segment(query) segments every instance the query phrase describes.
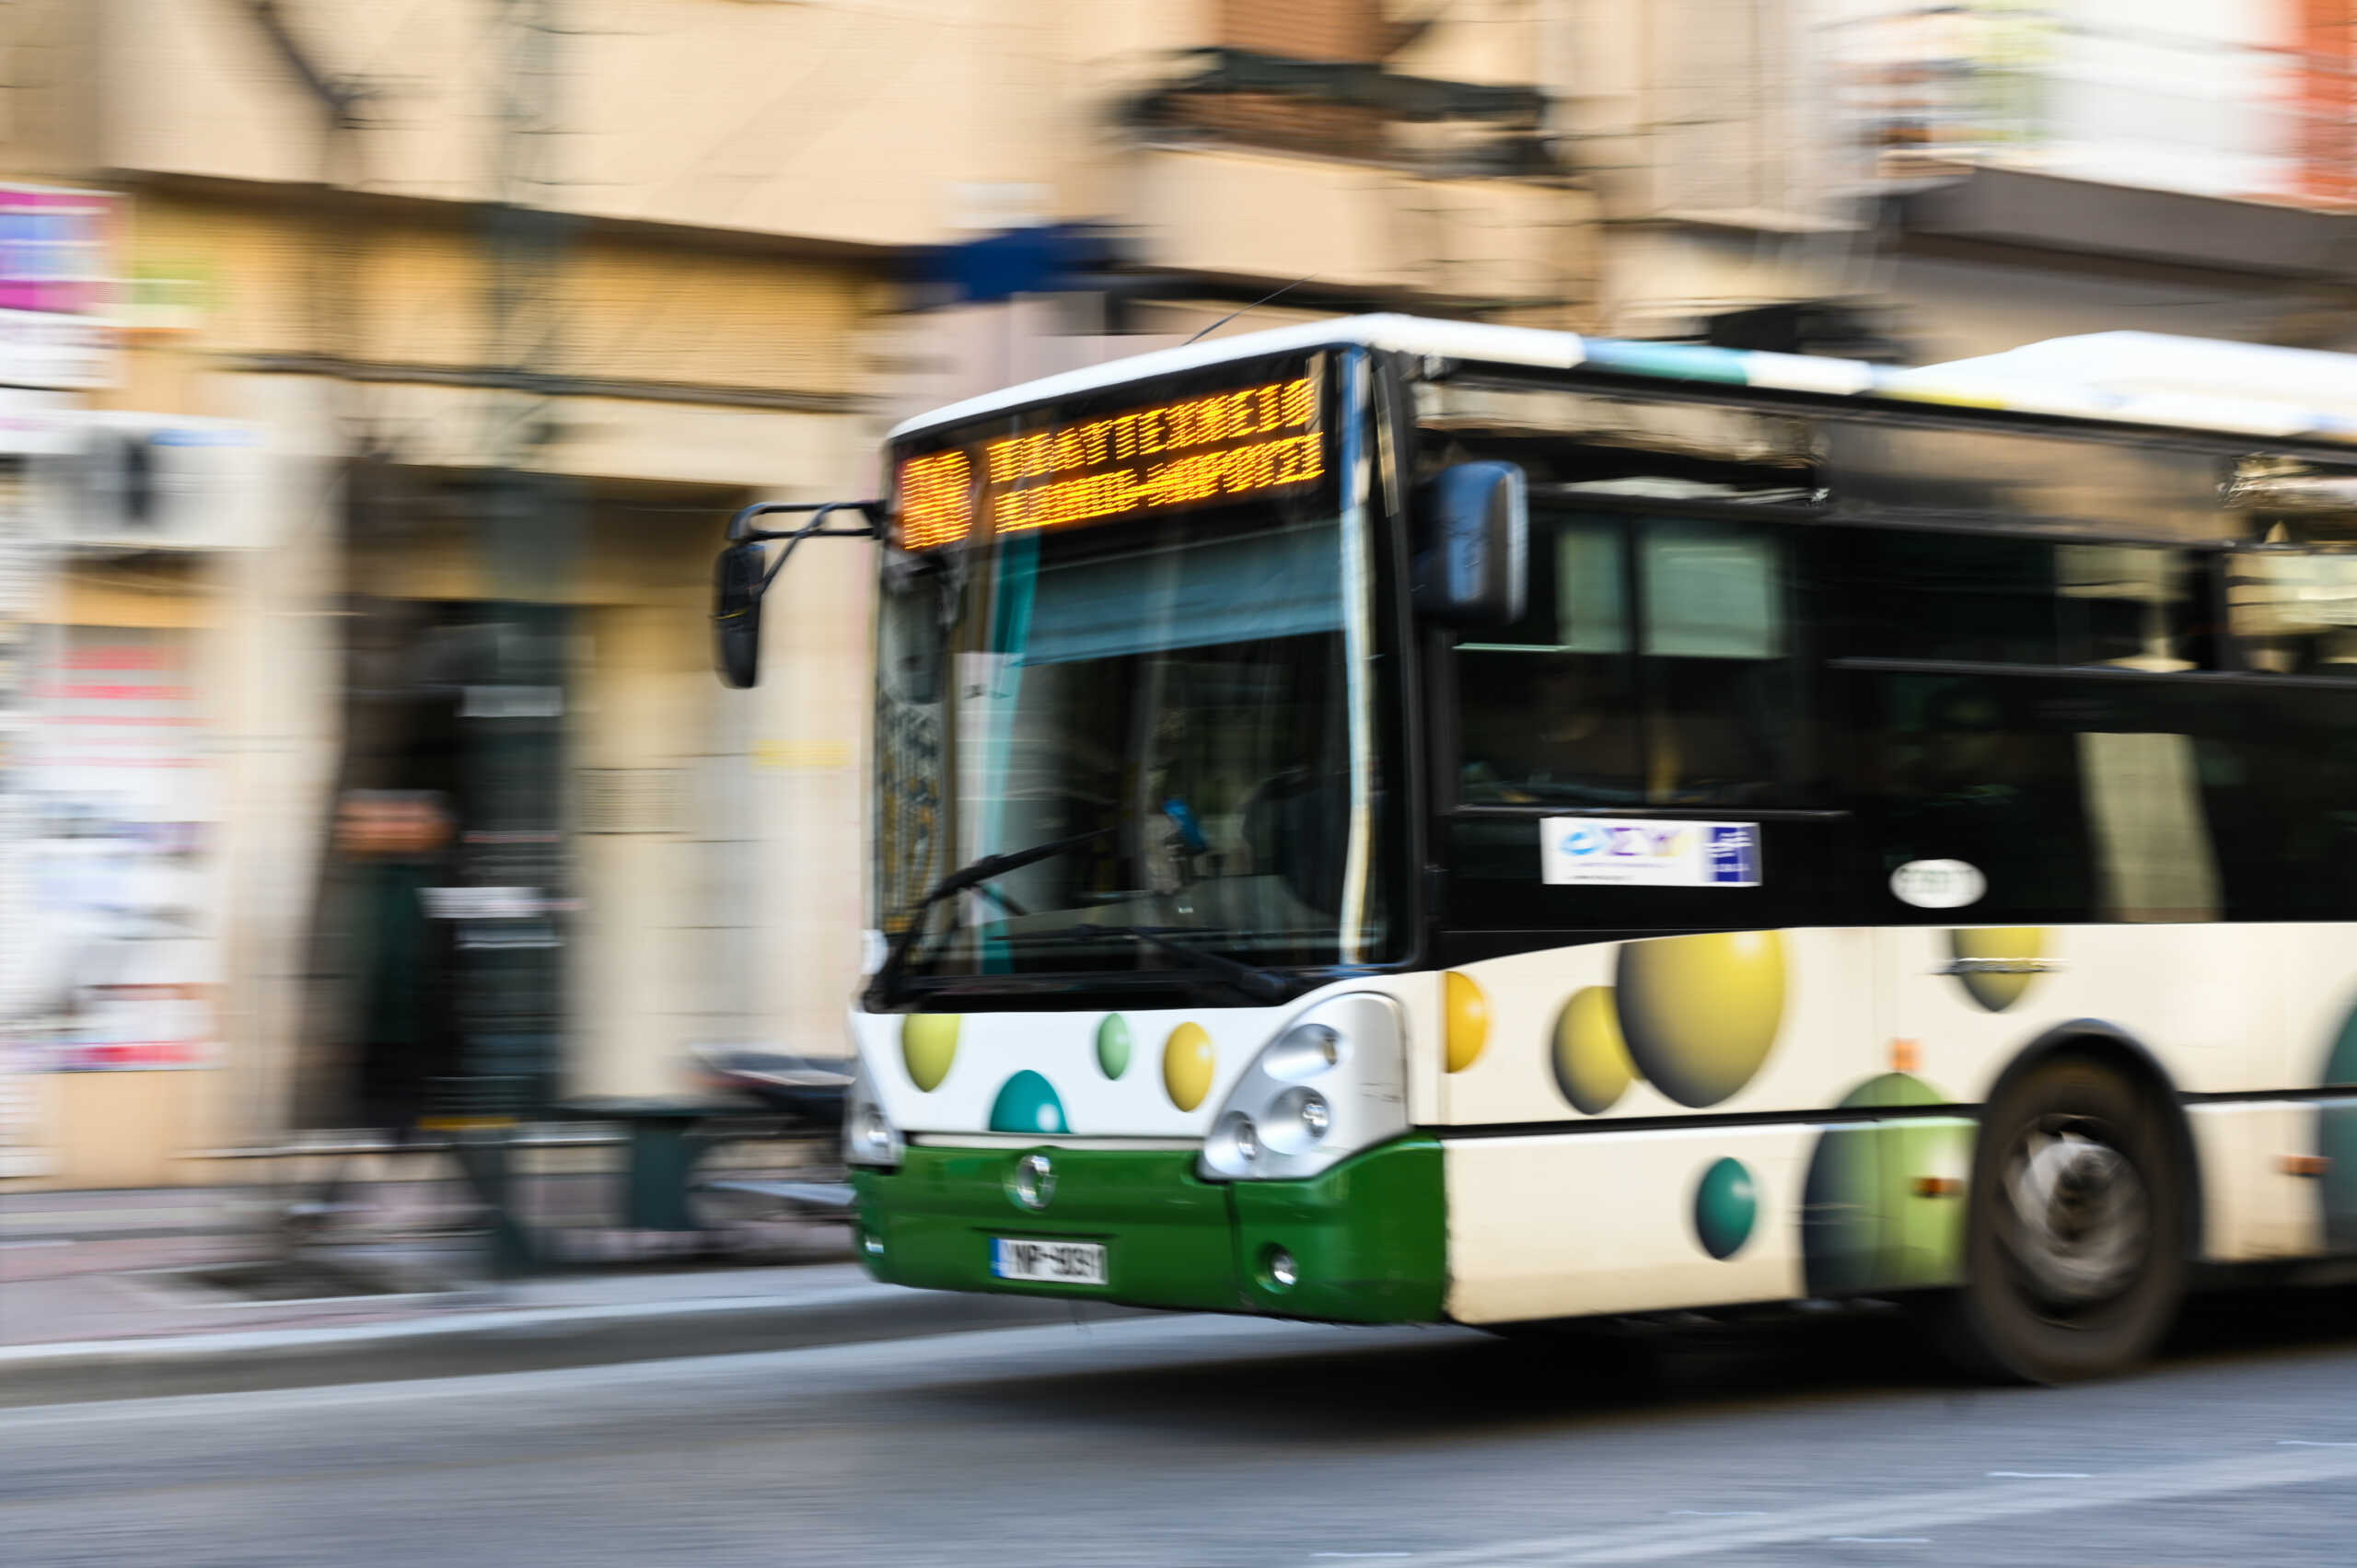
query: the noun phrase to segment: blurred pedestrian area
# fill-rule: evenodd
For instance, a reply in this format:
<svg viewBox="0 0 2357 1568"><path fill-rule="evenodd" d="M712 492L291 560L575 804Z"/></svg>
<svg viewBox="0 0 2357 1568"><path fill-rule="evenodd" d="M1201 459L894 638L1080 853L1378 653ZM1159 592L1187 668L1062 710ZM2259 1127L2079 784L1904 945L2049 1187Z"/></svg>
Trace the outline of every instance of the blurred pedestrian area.
<svg viewBox="0 0 2357 1568"><path fill-rule="evenodd" d="M526 1268L494 1271L482 1224L456 1170L401 1171L349 1184L350 1202L327 1222L291 1221L303 1190L269 1178L229 1186L0 1193L0 1348L405 1322L514 1311L672 1304L691 1312L730 1301L773 1300L796 1289L803 1264L821 1282L853 1278L848 1227L822 1220L762 1220L690 1230L635 1230L618 1223L626 1169L579 1169L518 1178L512 1207L533 1249ZM398 1157L419 1167L440 1156L416 1152Z"/></svg>

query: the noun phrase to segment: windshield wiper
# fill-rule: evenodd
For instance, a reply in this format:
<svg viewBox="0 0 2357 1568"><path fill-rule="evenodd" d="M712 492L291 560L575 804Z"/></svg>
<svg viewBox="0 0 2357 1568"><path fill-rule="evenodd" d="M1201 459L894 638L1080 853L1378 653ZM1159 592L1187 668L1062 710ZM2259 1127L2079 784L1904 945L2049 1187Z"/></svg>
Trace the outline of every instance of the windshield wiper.
<svg viewBox="0 0 2357 1568"><path fill-rule="evenodd" d="M927 923L925 916L934 906L956 894L978 888L1009 873L1050 858L1111 832L1111 828L1102 828L1004 854L985 855L945 876L923 895L902 931L895 937L870 986L871 1005L888 1005L900 974ZM997 902L1012 904L1000 894Z"/></svg>
<svg viewBox="0 0 2357 1568"><path fill-rule="evenodd" d="M1065 940L1084 940L1099 934L1124 935L1157 951L1175 956L1200 971L1209 974L1254 1003L1270 1005L1286 1001L1291 991L1283 979L1272 972L1171 938L1169 929L1137 925L1092 923L1076 926L1059 934Z"/></svg>

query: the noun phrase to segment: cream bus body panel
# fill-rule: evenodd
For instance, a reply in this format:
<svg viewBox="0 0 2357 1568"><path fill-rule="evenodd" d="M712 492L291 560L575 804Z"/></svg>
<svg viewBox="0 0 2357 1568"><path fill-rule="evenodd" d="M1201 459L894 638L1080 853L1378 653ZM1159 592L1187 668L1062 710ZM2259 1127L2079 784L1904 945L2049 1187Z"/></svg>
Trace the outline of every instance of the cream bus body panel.
<svg viewBox="0 0 2357 1568"><path fill-rule="evenodd" d="M1872 1010L1873 932L1861 929L1819 929L1761 933L1775 951L1756 956L1759 966L1772 968L1781 993L1766 1056L1733 1094L1707 1105L1679 1102L1640 1071L1605 1109L1587 1114L1568 1099L1554 1065L1555 1040L1564 1009L1585 991L1615 988L1623 948L1695 943L1691 937L1654 938L1642 943L1605 942L1527 953L1466 965L1457 970L1479 987L1488 1013L1487 1037L1477 1058L1443 1082L1444 1120L1448 1125L1516 1124L1677 1116L1812 1110L1833 1104L1861 1079L1884 1069L1886 1053ZM1671 975L1669 982L1710 987L1724 978L1706 952L1690 975Z"/></svg>
<svg viewBox="0 0 2357 1568"><path fill-rule="evenodd" d="M1789 1299L1805 1295L1797 1216L1815 1129L1786 1125L1465 1139L1446 1144L1450 1272L1447 1310L1458 1321L1476 1324ZM1749 1175L1759 1214L1746 1243L1723 1260L1698 1243L1693 1214L1699 1178L1720 1159L1737 1160Z"/></svg>
<svg viewBox="0 0 2357 1568"><path fill-rule="evenodd" d="M1467 965L1461 972L1480 987L1492 1029L1480 1055L1445 1081L1452 1125L1514 1124L1517 1133L1448 1142L1452 1315L1475 1322L1725 1304L1810 1295L1802 1258L1808 1168L1819 1142L1841 1124L1808 1117L1900 1076L1912 1080L1914 1118L1871 1124L1922 1131L1883 1139L1874 1187L1893 1205L1954 1205L1955 1219L1932 1219L1929 1251L1959 1247L1971 1109L1943 1117L1922 1107L1977 1108L2022 1053L2055 1029L2092 1021L2134 1040L2185 1094L2242 1094L2315 1086L2357 989L2344 926L2200 924L2028 928L1916 927L1783 932L1783 1005L1771 1047L1740 1087L1705 1107L1681 1104L1636 1074L1609 1106L1586 1111L1573 1103L1553 1063L1558 1019L1581 992L1614 985L1624 943L1588 945ZM2205 1259L2233 1262L2316 1256L2325 1246L2317 1184L2298 1160L2316 1148L2316 1101L2255 1100L2189 1106ZM1728 1157L1747 1168L1759 1210L1752 1235L1723 1260L1698 1238L1695 1203L1702 1175ZM1919 1249L1910 1283L1946 1283L1962 1260ZM1658 1118L1794 1115L1794 1124L1661 1126ZM1642 1119L1649 1130L1614 1132L1600 1124ZM1568 1124L1562 1132L1529 1127L1552 1119Z"/></svg>
<svg viewBox="0 0 2357 1568"><path fill-rule="evenodd" d="M1410 1120L1444 1138L1451 1315L1469 1323L1712 1306L1814 1295L1807 1255L1811 1177L1831 1137L1853 1139L1849 1207L1907 1209L1877 1243L1901 1287L1952 1283L1960 1250L1974 1109L2023 1051L2057 1028L2092 1020L2135 1040L2180 1090L2200 1097L2312 1087L2357 995L2357 965L2345 926L2208 924L2036 927L1861 927L1742 934L1753 960L1772 952L1776 984L1748 993L1775 1011L1764 1054L1713 1083L1678 1080L1677 1039L1626 1040L1625 1081L1608 1104L1577 1106L1556 1062L1566 1005L1590 992L1590 1019L1617 1017L1627 950L1698 943L1694 936L1582 944L1425 972L1340 981L1283 1007L970 1014L956 1020L951 1049L929 1067L907 1044L902 1016L853 1014L853 1029L877 1096L897 1124L922 1139L984 1143L1033 1135L991 1125L997 1098L1017 1074L1036 1073L1054 1088L1064 1131L1036 1139L1198 1141L1251 1058L1297 1014L1333 995L1376 992L1398 1002L1405 1029ZM2189 1106L2205 1258L2224 1261L2314 1257L2324 1248L2322 1199L2304 1157L2317 1150L2317 1102L2258 1098ZM1719 1256L1698 1219L1704 1182L1729 1161L1739 1169L1748 1218ZM1199 1094L1173 1098L1164 1056L1190 1024L1210 1046ZM1467 981L1479 1003L1479 1049L1446 1071ZM1669 970L1667 997L1713 993L1707 961L1689 976ZM1099 1039L1115 1016L1130 1048L1120 1073L1109 1072ZM1856 1119L1875 1106L1907 1107L1900 1116Z"/></svg>
<svg viewBox="0 0 2357 1568"><path fill-rule="evenodd" d="M2318 1108L2315 1102L2258 1101L2190 1106L2187 1109L2201 1183L2202 1257L2216 1262L2264 1262L2315 1257L2324 1249L2323 1211L2316 1180L2287 1167L2287 1156L2310 1152L2316 1142Z"/></svg>
<svg viewBox="0 0 2357 1568"><path fill-rule="evenodd" d="M1942 1103L1978 1104L2021 1050L2049 1029L2078 1020L2097 1020L2144 1044L2184 1093L2247 1092L2311 1085L2357 978L2357 959L2343 957L2337 980L2316 948L2347 938L2341 928L2220 924L2020 928L1917 927L1796 930L1772 934L1782 946L1782 1005L1767 1055L1731 1094L1704 1105L1673 1098L1640 1073L1608 1106L1590 1114L1567 1099L1550 1058L1563 1009L1584 990L1614 987L1625 943L1596 943L1485 960L1457 970L1480 988L1490 1024L1480 1055L1443 1082L1443 1121L1451 1125L1789 1112L1831 1108L1864 1080L1900 1066L1926 1082ZM2026 973L1949 973L1960 964L2023 965ZM2291 1040L2305 1040L2314 1063L2299 1059ZM1956 932L1976 953L1958 958ZM1712 983L1704 964L1690 983ZM1694 942L1666 936L1643 945Z"/></svg>
<svg viewBox="0 0 2357 1568"><path fill-rule="evenodd" d="M1439 1054L1422 1043L1434 1040L1438 976L1421 973L1339 981L1282 1006L886 1015L852 1011L848 1027L874 1094L892 1123L909 1133L948 1141L1015 1135L1015 1130L992 1125L1001 1098L1019 1074L1036 1074L1052 1094L1066 1132L1041 1137L1200 1140L1209 1132L1218 1108L1258 1055L1295 1017L1330 997L1362 993L1388 996L1399 1005L1407 1044L1408 1120L1422 1126L1438 1121ZM1047 1132L1034 1124L1021 1132Z"/></svg>

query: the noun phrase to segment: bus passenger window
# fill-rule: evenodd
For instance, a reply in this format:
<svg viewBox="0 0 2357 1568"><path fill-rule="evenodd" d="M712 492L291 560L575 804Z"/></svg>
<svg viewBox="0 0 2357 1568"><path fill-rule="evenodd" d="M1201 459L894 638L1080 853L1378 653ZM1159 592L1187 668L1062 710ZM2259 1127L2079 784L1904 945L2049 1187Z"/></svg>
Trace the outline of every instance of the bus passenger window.
<svg viewBox="0 0 2357 1568"><path fill-rule="evenodd" d="M1522 623L1457 645L1461 799L1469 805L1658 806L1775 804L1794 775L1789 740L1796 729L1781 541L1772 531L1752 524L1682 518L1543 515L1534 521L1529 609Z"/></svg>
<svg viewBox="0 0 2357 1568"><path fill-rule="evenodd" d="M2203 661L2199 577L2189 552L2149 546L2084 545L2028 537L1964 532L1887 530L1857 532L1844 542L1849 621L1842 641L1845 653L1873 657L2029 665L2104 667L2165 673L2194 668Z"/></svg>
<svg viewBox="0 0 2357 1568"><path fill-rule="evenodd" d="M1460 749L1460 796L1469 804L1621 805L1643 800L1630 644L1624 526L1615 518L1534 519L1527 611L1519 623L1458 645L1456 657Z"/></svg>
<svg viewBox="0 0 2357 1568"><path fill-rule="evenodd" d="M2076 737L2083 801L2092 834L2097 913L2117 921L2182 922L2216 920L2221 914L2221 877L2201 797L2198 749L2192 737L2174 733L2082 732Z"/></svg>
<svg viewBox="0 0 2357 1568"><path fill-rule="evenodd" d="M2230 559L2227 591L2231 629L2248 668L2269 673L2341 677L2357 676L2357 555L2262 549L2235 553Z"/></svg>
<svg viewBox="0 0 2357 1568"><path fill-rule="evenodd" d="M2039 721L2040 692L2007 679L1905 675L1878 678L1872 682L1877 700L1864 733L1874 757L1864 792L1871 802L1886 872L1914 860L1962 860L1979 868L1990 889L1976 918L2084 919L2094 902L2085 853L2088 835L2079 779L2078 736Z"/></svg>
<svg viewBox="0 0 2357 1568"><path fill-rule="evenodd" d="M1752 524L1659 517L1643 524L1641 568L1645 612L1643 639L1650 726L1648 799L1659 805L1763 805L1777 799L1794 772L1788 744L1795 727L1788 657L1784 582L1777 538Z"/></svg>

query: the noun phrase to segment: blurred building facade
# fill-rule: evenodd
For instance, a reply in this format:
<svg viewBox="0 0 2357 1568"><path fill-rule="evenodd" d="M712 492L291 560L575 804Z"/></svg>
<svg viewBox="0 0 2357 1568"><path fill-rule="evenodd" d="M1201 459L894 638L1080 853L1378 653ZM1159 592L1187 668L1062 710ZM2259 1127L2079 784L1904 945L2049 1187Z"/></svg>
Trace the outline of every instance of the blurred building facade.
<svg viewBox="0 0 2357 1568"><path fill-rule="evenodd" d="M2341 0L1990 0L1928 6L1900 0L1581 0L1558 89L1574 158L1603 197L1608 235L1596 325L1606 333L1940 362L2066 334L2119 328L2341 348L2350 315L2349 183L2357 134L2357 8Z"/></svg>
<svg viewBox="0 0 2357 1568"><path fill-rule="evenodd" d="M440 789L458 803L477 906L484 1058L527 1115L556 1115L567 1096L673 1091L689 1044L742 1040L833 1052L862 955L868 547L812 546L771 596L765 684L726 693L708 673L704 611L712 551L737 505L874 494L881 431L914 409L1080 362L1324 314L1388 308L1633 336L1932 361L2111 326L2350 347L2353 18L2344 0L1916 4L1864 0L19 0L0 10L0 304L1 928L41 934L0 950L0 1177L71 1185L214 1179L219 1151L272 1147L338 1118L339 1051L320 914L335 901L327 820L343 788Z"/></svg>
<svg viewBox="0 0 2357 1568"><path fill-rule="evenodd" d="M1577 327L1594 295L1595 197L1550 151L1543 27L1527 6L1422 26L1366 0L1262 6L1237 0L25 0L0 14L8 64L0 176L39 192L95 192L89 296L35 323L88 338L78 379L0 368L65 488L187 492L168 531L76 533L47 491L14 508L10 625L28 628L7 767L11 809L11 927L70 934L14 948L0 1175L67 1186L215 1179L222 1152L269 1148L339 1115L340 1050L319 926L335 888L328 821L342 789L441 789L459 804L484 993L475 1023L526 1115L556 1115L566 1096L676 1090L687 1045L745 1039L832 1052L862 954L861 785L868 695L865 545L807 550L772 598L766 684L726 694L708 673L705 593L721 524L745 501L873 494L879 433L911 404L1192 333L1290 284L1290 294L1222 331L1378 304Z"/></svg>

